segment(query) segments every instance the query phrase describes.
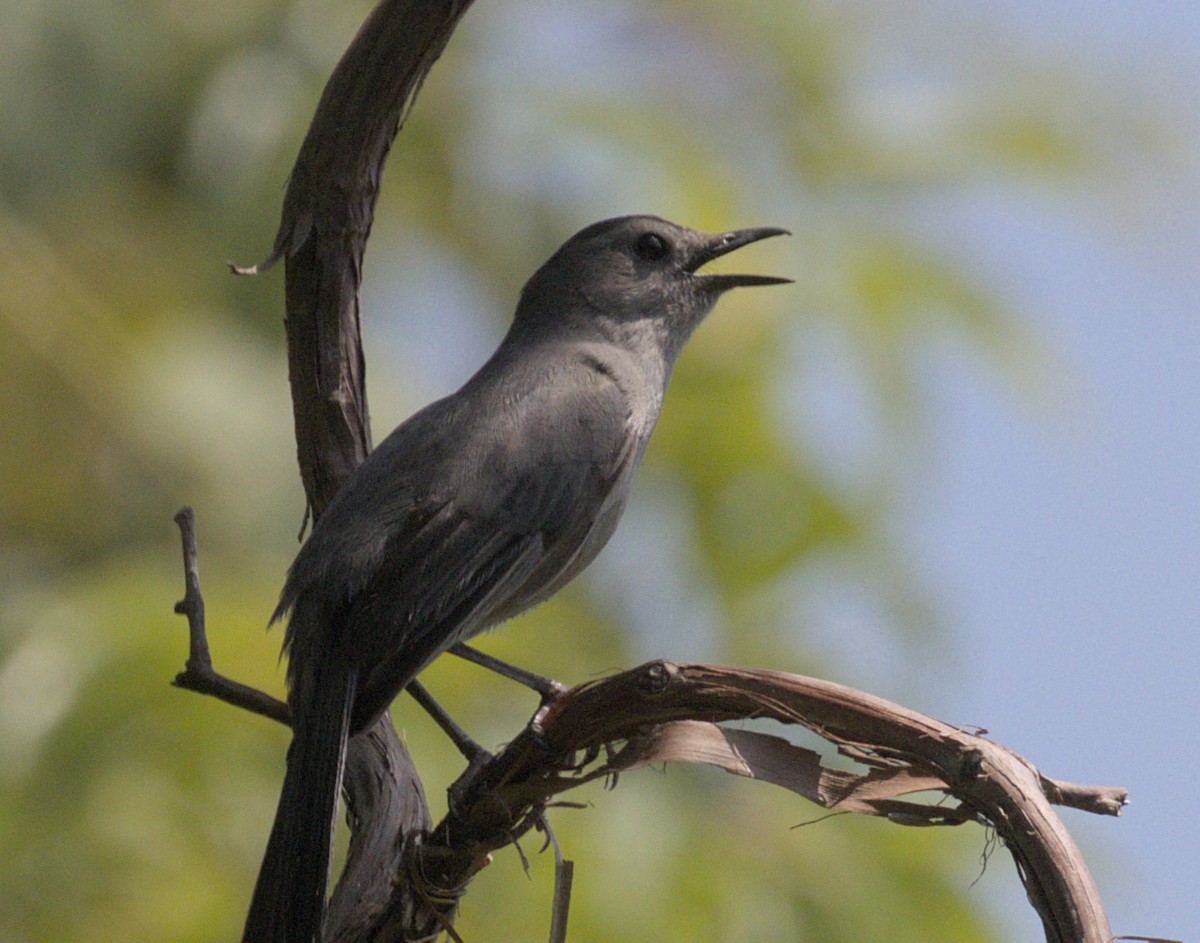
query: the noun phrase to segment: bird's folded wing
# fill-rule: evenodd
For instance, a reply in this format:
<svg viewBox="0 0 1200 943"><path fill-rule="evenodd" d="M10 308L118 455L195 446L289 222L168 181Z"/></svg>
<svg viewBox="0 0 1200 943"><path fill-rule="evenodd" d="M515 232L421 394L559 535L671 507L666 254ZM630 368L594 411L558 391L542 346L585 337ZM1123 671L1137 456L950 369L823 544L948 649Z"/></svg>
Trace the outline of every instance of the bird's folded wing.
<svg viewBox="0 0 1200 943"><path fill-rule="evenodd" d="M357 714L363 719L383 709L413 677L440 653L486 626L490 612L528 577L542 557L541 537L536 533L514 534L487 527L448 504L415 516L423 518L390 541L382 561L372 579L351 601L338 643L348 659L362 667Z"/></svg>

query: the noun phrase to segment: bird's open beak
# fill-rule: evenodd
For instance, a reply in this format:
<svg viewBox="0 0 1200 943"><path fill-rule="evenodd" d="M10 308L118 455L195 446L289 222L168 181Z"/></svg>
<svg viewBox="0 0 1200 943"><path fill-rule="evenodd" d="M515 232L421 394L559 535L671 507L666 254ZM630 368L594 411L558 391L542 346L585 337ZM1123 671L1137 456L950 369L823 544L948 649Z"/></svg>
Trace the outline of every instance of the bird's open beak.
<svg viewBox="0 0 1200 943"><path fill-rule="evenodd" d="M733 231L713 236L700 246L688 263L685 270L694 274L703 264L751 243L771 237L791 234L788 230L768 227ZM706 274L697 277L710 289L724 291L735 287L786 284L792 283L791 279L769 276L733 274Z"/></svg>

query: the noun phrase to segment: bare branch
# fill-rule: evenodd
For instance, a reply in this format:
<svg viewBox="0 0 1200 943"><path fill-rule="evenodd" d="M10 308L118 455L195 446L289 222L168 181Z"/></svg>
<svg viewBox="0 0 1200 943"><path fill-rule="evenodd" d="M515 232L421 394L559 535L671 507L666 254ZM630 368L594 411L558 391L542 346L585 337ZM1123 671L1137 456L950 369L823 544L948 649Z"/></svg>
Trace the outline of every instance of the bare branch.
<svg viewBox="0 0 1200 943"><path fill-rule="evenodd" d="M288 359L300 472L311 512L315 521L346 478L372 449L360 329L359 294L363 257L387 153L410 104L471 0L381 0L365 21L329 79L290 175L280 225L270 257L253 270L258 273L284 257ZM413 882L398 881L400 854L429 827L429 812L411 758L386 716L349 742L344 787L352 836L347 861L332 897L325 932L327 940L387 939L387 928L376 925L381 905L395 890L401 899L392 913L400 913L410 940L434 937L452 920L457 895L446 904L417 895Z"/></svg>
<svg viewBox="0 0 1200 943"><path fill-rule="evenodd" d="M286 261L286 317L289 367L300 470L313 515L317 517L345 478L370 452L371 441L360 333L359 296L363 259L386 157L410 104L469 4L469 0L381 0L365 21L330 77L291 172L272 254L258 270L283 257Z"/></svg>
<svg viewBox="0 0 1200 943"><path fill-rule="evenodd" d="M998 744L871 695L825 681L769 671L655 662L596 682L578 686L537 713L525 731L459 789L460 800L417 851L425 874L436 872L441 886L456 887L477 870L486 854L529 826L553 795L610 772L671 759L713 763L737 773L787 786L829 808L881 814L900 824L955 824L968 818L991 824L1009 847L1050 941L1107 941L1111 936L1096 887L1076 846L1050 807L1063 791L1044 789L1045 780L1031 764ZM713 731L680 726L683 721L715 722L764 717L807 727L835 744L857 748L877 766L855 782L812 769L810 754L778 738L746 737L743 731L720 731L726 749L714 749ZM1124 801L1124 791L1108 787L1073 787L1071 804L1114 815ZM927 815L917 803L896 804L891 796L934 788L959 800L964 812L936 807ZM579 769L573 757L616 741L627 743L606 765L588 772ZM799 759L798 771L780 760Z"/></svg>
<svg viewBox="0 0 1200 943"><path fill-rule="evenodd" d="M1128 803L1127 790L1117 787L1093 787L1053 780L1042 777L1042 789L1053 804L1068 807L1095 814L1118 816Z"/></svg>
<svg viewBox="0 0 1200 943"><path fill-rule="evenodd" d="M186 506L176 514L175 520L181 530L185 576L185 597L175 605L175 613L186 615L189 625L189 654L184 671L177 674L172 683L176 687L215 697L226 702L290 726L290 712L286 704L258 690L220 675L213 668L206 633L204 602L200 586L198 568L198 556L193 510Z"/></svg>

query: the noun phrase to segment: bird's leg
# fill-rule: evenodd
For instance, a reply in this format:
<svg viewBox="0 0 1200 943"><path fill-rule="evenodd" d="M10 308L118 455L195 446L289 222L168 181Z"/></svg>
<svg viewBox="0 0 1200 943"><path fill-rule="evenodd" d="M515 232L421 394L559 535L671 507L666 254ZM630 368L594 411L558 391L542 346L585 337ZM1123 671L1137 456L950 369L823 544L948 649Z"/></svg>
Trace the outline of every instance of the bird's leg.
<svg viewBox="0 0 1200 943"><path fill-rule="evenodd" d="M493 759L493 755L470 737L438 703L419 681L412 680L406 688L409 693L451 740L467 761L467 767L447 790L449 808L453 814L461 805L460 799L482 769Z"/></svg>
<svg viewBox="0 0 1200 943"><path fill-rule="evenodd" d="M407 685L407 691L447 735L467 761L469 769L485 764L493 755L476 742L466 732L440 705L419 681L413 680Z"/></svg>
<svg viewBox="0 0 1200 943"><path fill-rule="evenodd" d="M554 680L518 667L486 654L463 643L458 643L449 649L450 653L530 688L539 694L543 704L554 700L567 691L566 686Z"/></svg>

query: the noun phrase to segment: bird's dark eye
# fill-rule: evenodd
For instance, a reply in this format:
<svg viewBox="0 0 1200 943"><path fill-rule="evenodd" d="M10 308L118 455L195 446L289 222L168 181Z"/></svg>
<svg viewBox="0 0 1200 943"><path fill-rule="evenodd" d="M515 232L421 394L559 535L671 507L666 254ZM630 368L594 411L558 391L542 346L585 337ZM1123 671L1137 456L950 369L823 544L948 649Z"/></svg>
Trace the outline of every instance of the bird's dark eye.
<svg viewBox="0 0 1200 943"><path fill-rule="evenodd" d="M641 259L651 262L659 261L668 254L670 247L666 240L661 236L655 233L644 233L637 240L635 244L635 251Z"/></svg>

